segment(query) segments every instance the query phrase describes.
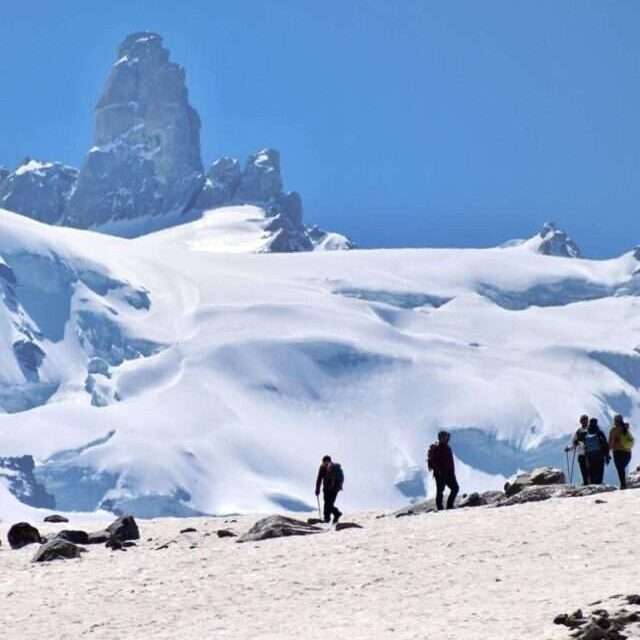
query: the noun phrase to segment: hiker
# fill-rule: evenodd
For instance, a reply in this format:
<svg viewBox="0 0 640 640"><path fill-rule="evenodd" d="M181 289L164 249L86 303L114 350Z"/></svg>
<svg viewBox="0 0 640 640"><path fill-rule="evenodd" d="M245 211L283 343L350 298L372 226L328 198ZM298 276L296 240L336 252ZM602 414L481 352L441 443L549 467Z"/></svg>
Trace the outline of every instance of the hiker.
<svg viewBox="0 0 640 640"><path fill-rule="evenodd" d="M589 473L585 449L585 439L588 431L589 417L583 413L579 420L580 425L573 436L571 445L564 450L567 452L574 450L577 455L578 462L584 486L589 485Z"/></svg>
<svg viewBox="0 0 640 640"><path fill-rule="evenodd" d="M626 489L626 469L631 459L631 453L634 442L634 438L630 431L629 424L625 422L622 415L616 415L614 418L614 424L609 433L609 447L613 454L614 463L619 477L620 489Z"/></svg>
<svg viewBox="0 0 640 640"><path fill-rule="evenodd" d="M602 484L604 472L604 465L610 463L609 446L606 438L600 427L596 418L590 418L587 433L585 437L585 449L589 474L590 484Z"/></svg>
<svg viewBox="0 0 640 640"><path fill-rule="evenodd" d="M440 431L438 434L438 442L431 445L428 451L427 462L428 469L433 471L434 478L436 483L436 506L439 512L443 509L443 496L445 487L449 487L449 495L447 501L446 508L450 509L454 508L455 499L459 490L459 486L456 479L453 453L449 445L450 435L447 431Z"/></svg>
<svg viewBox="0 0 640 640"><path fill-rule="evenodd" d="M329 455L325 455L322 459L322 463L318 471L315 491L315 495L319 497L321 484L323 489L324 513L324 522L329 523L333 515L333 524L336 524L342 515L341 511L335 507L335 503L338 493L343 489L344 475L340 464L334 463Z"/></svg>

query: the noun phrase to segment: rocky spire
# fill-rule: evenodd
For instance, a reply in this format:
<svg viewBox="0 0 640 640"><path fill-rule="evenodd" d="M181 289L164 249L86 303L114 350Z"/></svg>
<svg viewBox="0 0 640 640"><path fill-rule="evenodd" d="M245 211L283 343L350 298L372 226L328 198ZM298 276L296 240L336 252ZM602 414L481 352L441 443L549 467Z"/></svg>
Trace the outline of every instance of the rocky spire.
<svg viewBox="0 0 640 640"><path fill-rule="evenodd" d="M155 33L142 32L129 35L118 49L118 56L96 107L94 145L89 152L80 173L77 187L70 201L65 223L80 227L90 227L114 220L137 218L184 210L192 206L204 182L203 170L200 152L200 118L188 101L184 69L169 60L169 51L162 46L162 38Z"/></svg>

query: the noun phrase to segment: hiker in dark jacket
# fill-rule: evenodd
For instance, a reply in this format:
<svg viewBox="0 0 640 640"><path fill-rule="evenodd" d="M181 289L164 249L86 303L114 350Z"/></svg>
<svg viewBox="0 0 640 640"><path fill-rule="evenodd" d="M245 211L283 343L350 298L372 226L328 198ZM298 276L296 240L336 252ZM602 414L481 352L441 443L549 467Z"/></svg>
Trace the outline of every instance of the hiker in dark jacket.
<svg viewBox="0 0 640 640"><path fill-rule="evenodd" d="M318 471L316 482L315 495L319 496L321 485L323 490L324 514L324 519L326 523L330 522L333 515L333 524L336 524L342 515L341 511L335 507L335 503L338 493L343 489L344 476L342 470L341 465L333 462L330 456L327 455L322 458L322 463Z"/></svg>
<svg viewBox="0 0 640 640"><path fill-rule="evenodd" d="M589 417L583 414L580 418L580 426L573 435L571 445L564 450L567 451L575 450L584 485L589 485L589 473L584 443L588 431Z"/></svg>
<svg viewBox="0 0 640 640"><path fill-rule="evenodd" d="M609 447L607 439L599 427L597 418L591 418L589 424L585 438L585 450L589 472L590 484L602 484L604 472L604 465L610 463Z"/></svg>
<svg viewBox="0 0 640 640"><path fill-rule="evenodd" d="M459 490L459 486L456 479L453 454L449 445L450 435L447 431L440 431L438 434L438 442L431 445L428 452L427 465L429 470L433 471L434 477L436 484L436 505L439 512L443 509L443 496L445 488L449 487L449 494L446 506L448 510L454 508L455 499Z"/></svg>

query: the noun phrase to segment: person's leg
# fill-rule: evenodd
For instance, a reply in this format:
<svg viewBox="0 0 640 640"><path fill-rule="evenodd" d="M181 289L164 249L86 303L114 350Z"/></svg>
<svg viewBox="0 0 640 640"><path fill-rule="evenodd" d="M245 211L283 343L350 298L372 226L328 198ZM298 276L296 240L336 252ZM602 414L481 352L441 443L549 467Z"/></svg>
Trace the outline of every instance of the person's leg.
<svg viewBox="0 0 640 640"><path fill-rule="evenodd" d="M443 496L445 485L444 478L439 474L435 472L434 477L436 484L436 506L438 511L443 510Z"/></svg>
<svg viewBox="0 0 640 640"><path fill-rule="evenodd" d="M578 461L583 481L583 485L589 485L589 474L587 461L586 456L582 455L578 457Z"/></svg>
<svg viewBox="0 0 640 640"><path fill-rule="evenodd" d="M603 480L604 470L604 456L601 454L597 454L589 457L590 472L591 484L602 484Z"/></svg>
<svg viewBox="0 0 640 640"><path fill-rule="evenodd" d="M459 491L459 486L456 479L455 475L453 475L448 479L447 484L450 490L447 502L447 509L453 509L455 504L455 499Z"/></svg>
<svg viewBox="0 0 640 640"><path fill-rule="evenodd" d="M336 497L336 494L332 492L324 492L324 520L326 523L330 522L332 516L335 508L334 505Z"/></svg>
<svg viewBox="0 0 640 640"><path fill-rule="evenodd" d="M631 461L631 453L630 451L626 451L624 452L623 463L623 486L622 488L626 489L626 470Z"/></svg>
<svg viewBox="0 0 640 640"><path fill-rule="evenodd" d="M615 450L617 451L613 451L613 459L614 463L619 479L620 490L625 487L625 473L626 471L624 461L624 452Z"/></svg>
<svg viewBox="0 0 640 640"><path fill-rule="evenodd" d="M631 453L626 451L614 451L613 454L614 463L619 477L620 489L626 489L626 469L630 461Z"/></svg>

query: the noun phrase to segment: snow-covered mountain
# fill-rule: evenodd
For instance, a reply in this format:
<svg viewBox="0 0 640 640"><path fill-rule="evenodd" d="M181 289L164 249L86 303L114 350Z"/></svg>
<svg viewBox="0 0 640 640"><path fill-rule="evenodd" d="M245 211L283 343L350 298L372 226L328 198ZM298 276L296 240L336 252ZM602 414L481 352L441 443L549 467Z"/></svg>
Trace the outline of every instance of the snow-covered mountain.
<svg viewBox="0 0 640 640"><path fill-rule="evenodd" d="M150 515L265 511L277 506L302 508L313 503L314 472L321 454L330 453L343 463L346 474L345 504L352 507L396 506L425 493L423 466L425 448L441 427L451 429L463 489L500 487L507 475L542 462L562 464L562 448L578 414L586 412L607 423L615 411L637 420L640 397L639 321L640 265L636 251L606 262L541 255L527 243L511 247L479 250L385 250L267 255L269 218L259 206L218 208L189 223L130 239L44 224L4 211L0 212L0 408L3 457L35 456L35 476L61 509L92 510L99 507Z"/></svg>
<svg viewBox="0 0 640 640"><path fill-rule="evenodd" d="M261 249L275 252L350 249L354 244L342 235L306 227L303 221L303 206L300 194L285 191L280 165L280 154L275 149L262 149L249 157L243 170L238 159L226 157L217 160L204 173L200 145L200 118L188 99L184 69L172 61L158 33L140 32L127 36L120 47L95 111L94 144L88 152L80 171L55 162L44 162L28 159L12 172L0 167L0 207L44 222L117 234L131 237L198 218L204 211L227 205L251 204L260 207L268 221L263 230L270 238Z"/></svg>

